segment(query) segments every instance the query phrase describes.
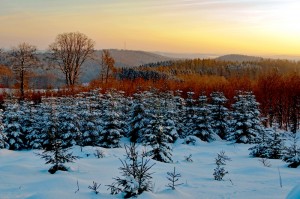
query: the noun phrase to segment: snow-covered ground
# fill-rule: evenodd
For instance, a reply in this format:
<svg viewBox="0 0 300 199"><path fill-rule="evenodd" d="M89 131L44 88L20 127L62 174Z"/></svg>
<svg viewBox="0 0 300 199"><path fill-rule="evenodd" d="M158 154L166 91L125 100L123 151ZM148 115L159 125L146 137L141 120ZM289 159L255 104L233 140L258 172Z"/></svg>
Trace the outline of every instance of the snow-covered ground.
<svg viewBox="0 0 300 199"><path fill-rule="evenodd" d="M269 160L272 167L264 167L258 158L250 158L248 148L252 145L238 144L231 144L227 142L217 141L211 143L199 142L194 146L181 144L182 140L178 140L173 146L173 164L151 161L156 164L152 167L154 188L153 192L147 192L142 194L139 198L148 199L168 198L172 199L193 198L243 198L264 199L262 198L279 199L286 198L289 193L296 185L300 184L300 168L294 169L288 168L286 163L279 160ZM69 172L58 172L52 176L47 170L51 165L45 165L43 160L34 154L41 151L18 151L0 150L0 199L37 199L70 198L75 199L88 198L122 198L122 194L116 195L110 195L109 191L105 185L111 184L114 177L120 176L118 168L122 165L119 158L124 159L124 148L110 149L101 149L105 151L105 157L98 159L93 154L96 148L90 147L84 147L82 153L79 147L72 148L73 154L83 157L72 163L68 163ZM224 181L215 181L212 174L215 167L215 157L222 149L233 160L227 163L225 169L229 172ZM174 167L182 176L179 182L185 183L173 190L165 186L168 182L166 178L166 173L172 171ZM97 195L87 188L94 181L102 184ZM187 156L192 153L193 162L191 163L185 161L183 156ZM280 187L280 183L278 170L280 171L282 180L282 187ZM139 150L145 150L144 146L139 146ZM296 197L299 189L294 188ZM77 180L79 185L79 191L75 193L77 189ZM125 139L121 143L128 143Z"/></svg>

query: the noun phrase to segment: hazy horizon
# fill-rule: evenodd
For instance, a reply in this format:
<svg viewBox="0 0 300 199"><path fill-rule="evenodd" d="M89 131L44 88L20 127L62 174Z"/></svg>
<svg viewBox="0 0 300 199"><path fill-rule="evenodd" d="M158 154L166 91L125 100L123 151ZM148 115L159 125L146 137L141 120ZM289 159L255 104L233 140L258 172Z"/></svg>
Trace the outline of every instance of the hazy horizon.
<svg viewBox="0 0 300 199"><path fill-rule="evenodd" d="M61 33L78 31L85 34L96 42L96 49L134 49L155 52L164 52L184 54L215 54L219 55L230 54L240 54L260 56L300 56L300 29L298 25L300 21L300 3L295 0L268 0L264 1L254 0L216 0L212 1L206 0L150 0L146 1L130 0L126 1L116 0L107 1L103 0L88 0L84 1L78 0L45 0L41 1L31 0L1 0L0 15L0 23L2 27L0 34L0 48L10 48L21 42L27 42L36 46L41 50L46 50L49 44L53 42L56 36Z"/></svg>

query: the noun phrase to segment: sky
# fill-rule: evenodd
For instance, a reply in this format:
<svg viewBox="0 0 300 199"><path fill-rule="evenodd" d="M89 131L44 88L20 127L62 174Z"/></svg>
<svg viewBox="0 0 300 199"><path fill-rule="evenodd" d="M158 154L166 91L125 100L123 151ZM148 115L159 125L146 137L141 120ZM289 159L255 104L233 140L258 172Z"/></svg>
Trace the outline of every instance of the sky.
<svg viewBox="0 0 300 199"><path fill-rule="evenodd" d="M0 48L10 48L24 42L37 46L41 50L46 50L58 34L69 32L80 32L95 40L95 49L106 49L110 48L182 53L209 53L222 54L237 53L253 55L300 55L300 0L294 0L0 0Z"/></svg>

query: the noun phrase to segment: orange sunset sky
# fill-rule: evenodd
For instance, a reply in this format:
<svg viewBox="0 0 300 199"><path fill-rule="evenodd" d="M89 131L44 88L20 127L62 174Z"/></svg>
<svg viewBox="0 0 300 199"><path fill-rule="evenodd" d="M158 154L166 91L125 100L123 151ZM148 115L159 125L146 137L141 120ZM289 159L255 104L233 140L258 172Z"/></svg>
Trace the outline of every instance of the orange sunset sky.
<svg viewBox="0 0 300 199"><path fill-rule="evenodd" d="M56 35L60 33L78 31L83 33L95 41L97 49L108 48L122 49L126 45L127 49L181 53L215 53L219 54L238 53L258 55L273 54L300 55L300 1L296 0L0 0L0 48L9 48L21 42L27 42L36 46L41 50L47 49L48 45L54 41Z"/></svg>

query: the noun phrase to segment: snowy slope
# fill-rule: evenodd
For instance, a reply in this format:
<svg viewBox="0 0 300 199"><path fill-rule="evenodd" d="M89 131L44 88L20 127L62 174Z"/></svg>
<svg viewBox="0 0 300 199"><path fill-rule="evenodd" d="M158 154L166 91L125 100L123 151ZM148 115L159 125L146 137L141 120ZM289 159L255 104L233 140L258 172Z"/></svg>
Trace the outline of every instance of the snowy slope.
<svg viewBox="0 0 300 199"><path fill-rule="evenodd" d="M249 198L261 199L265 198L276 199L285 198L293 187L300 183L299 172L300 168L296 169L287 168L286 164L280 160L270 160L272 167L264 167L261 162L254 158L250 158L248 148L252 145L238 144L231 144L227 142L217 141L211 143L207 143L199 141L195 146L181 144L182 140L178 140L173 146L173 157L174 163L170 164L153 161L151 162L156 163L152 169L154 188L153 192L144 193L138 198L149 199L168 198L172 199L181 198ZM96 158L93 154L96 148L90 147L84 147L81 153L79 146L72 149L74 154L83 157L74 163L67 164L70 168L71 172L58 172L52 175L47 172L49 165L45 165L43 160L34 154L40 151L18 151L0 150L0 199L15 199L24 198L29 199L78 198L122 198L122 194L111 196L105 185L111 184L114 177L120 176L118 168L122 165L118 158L124 159L124 148L110 149L104 149L106 157L100 159ZM214 160L216 156L223 149L232 160L225 167L229 172L224 181L215 181L212 174L215 167ZM183 184L173 191L165 186L168 182L166 179L166 173L173 170L174 166L182 176L180 180ZM101 183L100 193L97 195L87 188L94 181ZM192 154L193 163L184 161L184 156ZM278 168L280 169L283 187L281 188L279 182ZM79 191L75 194L77 179L79 186ZM139 150L145 150L144 146L140 146ZM122 143L128 143L123 138ZM87 158L87 154L91 154Z"/></svg>

